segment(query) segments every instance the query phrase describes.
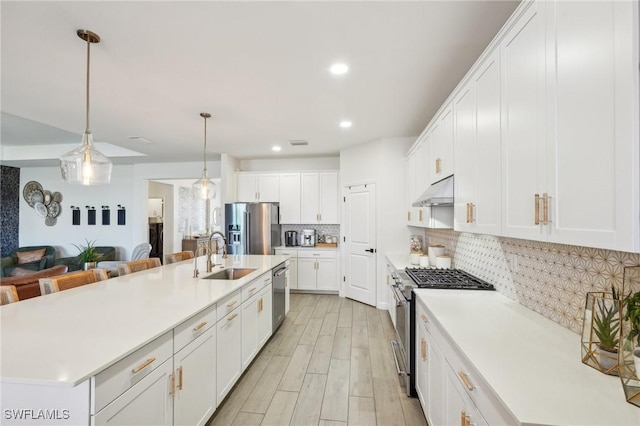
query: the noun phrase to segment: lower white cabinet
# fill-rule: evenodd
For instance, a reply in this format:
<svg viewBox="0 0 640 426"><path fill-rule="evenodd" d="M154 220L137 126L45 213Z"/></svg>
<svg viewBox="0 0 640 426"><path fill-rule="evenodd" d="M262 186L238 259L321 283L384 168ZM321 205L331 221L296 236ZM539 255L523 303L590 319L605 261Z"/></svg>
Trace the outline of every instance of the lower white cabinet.
<svg viewBox="0 0 640 426"><path fill-rule="evenodd" d="M212 327L174 355L175 384L174 399L174 425L204 425L216 409L216 327Z"/></svg>
<svg viewBox="0 0 640 426"><path fill-rule="evenodd" d="M268 285L242 304L242 370L245 370L271 335L272 329L272 285Z"/></svg>
<svg viewBox="0 0 640 426"><path fill-rule="evenodd" d="M328 251L300 250L298 254L298 289L303 290L313 290L334 291L338 291L338 278L337 274L338 268L336 251Z"/></svg>
<svg viewBox="0 0 640 426"><path fill-rule="evenodd" d="M242 369L241 357L242 337L242 308L237 308L217 322L217 344L216 357L217 375L216 379L217 387L217 404L219 405L231 389L240 376Z"/></svg>
<svg viewBox="0 0 640 426"><path fill-rule="evenodd" d="M93 425L119 425L123 426L136 425L172 425L174 420L173 415L174 404L172 395L174 382L173 369L173 359L168 359L158 367L97 413L91 420Z"/></svg>
<svg viewBox="0 0 640 426"><path fill-rule="evenodd" d="M260 302L257 317L257 349L258 353L260 350L269 339L271 337L273 328L272 324L273 322L273 299L272 286L270 285L262 289L258 297Z"/></svg>
<svg viewBox="0 0 640 426"><path fill-rule="evenodd" d="M466 394L464 390L461 389L459 381L454 372L448 367L445 380L446 394L445 400L446 404L444 411L446 415L445 424L450 425L460 424L461 425L488 426L488 424L482 416L474 404Z"/></svg>

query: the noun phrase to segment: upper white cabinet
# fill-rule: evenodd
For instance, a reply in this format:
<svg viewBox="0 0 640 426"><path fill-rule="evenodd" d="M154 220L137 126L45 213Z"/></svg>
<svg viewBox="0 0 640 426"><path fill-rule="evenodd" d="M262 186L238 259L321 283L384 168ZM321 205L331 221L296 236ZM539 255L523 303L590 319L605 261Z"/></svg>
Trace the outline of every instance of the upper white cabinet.
<svg viewBox="0 0 640 426"><path fill-rule="evenodd" d="M501 105L499 48L495 50L482 62L466 85L461 88L454 100L455 150L455 229L464 232L475 232L494 235L501 235L501 136L500 121Z"/></svg>
<svg viewBox="0 0 640 426"><path fill-rule="evenodd" d="M301 214L301 194L300 173L281 173L279 178L280 208L280 223L285 224L300 224Z"/></svg>
<svg viewBox="0 0 640 426"><path fill-rule="evenodd" d="M280 202L280 185L279 181L280 177L278 173L237 173L237 202Z"/></svg>
<svg viewBox="0 0 640 426"><path fill-rule="evenodd" d="M435 183L454 173L454 128L453 111L450 105L446 105L442 110L439 117L432 127L430 148L431 153L430 160L425 166L430 165L431 175L431 179L430 183Z"/></svg>
<svg viewBox="0 0 640 426"><path fill-rule="evenodd" d="M338 216L338 172L305 172L301 173L301 223L310 224L335 224L339 223Z"/></svg>

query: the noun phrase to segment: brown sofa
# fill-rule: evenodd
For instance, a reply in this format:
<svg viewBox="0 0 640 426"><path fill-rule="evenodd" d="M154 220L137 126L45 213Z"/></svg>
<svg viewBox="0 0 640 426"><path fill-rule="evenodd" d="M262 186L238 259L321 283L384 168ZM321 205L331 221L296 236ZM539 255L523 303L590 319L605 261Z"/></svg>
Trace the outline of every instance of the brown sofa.
<svg viewBox="0 0 640 426"><path fill-rule="evenodd" d="M46 278L67 273L68 267L65 265L58 265L26 275L13 277L2 277L0 280L0 285L15 285L20 300L36 297L41 295L39 283L39 278Z"/></svg>

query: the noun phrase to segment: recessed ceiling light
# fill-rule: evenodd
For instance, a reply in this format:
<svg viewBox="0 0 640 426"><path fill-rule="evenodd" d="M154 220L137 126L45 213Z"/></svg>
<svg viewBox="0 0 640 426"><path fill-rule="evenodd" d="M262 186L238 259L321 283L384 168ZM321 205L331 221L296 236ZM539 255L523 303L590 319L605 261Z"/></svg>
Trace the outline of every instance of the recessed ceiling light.
<svg viewBox="0 0 640 426"><path fill-rule="evenodd" d="M281 146L277 145L276 145L272 147L272 150L277 152L280 151L281 151Z"/></svg>
<svg viewBox="0 0 640 426"><path fill-rule="evenodd" d="M304 146L308 145L308 141L304 140L289 140L289 144L292 146Z"/></svg>
<svg viewBox="0 0 640 426"><path fill-rule="evenodd" d="M345 129L348 128L352 127L352 122L347 120L345 120L340 122L340 127Z"/></svg>
<svg viewBox="0 0 640 426"><path fill-rule="evenodd" d="M337 64L333 64L330 68L330 72L335 75L342 75L348 72L349 68L346 64L342 63L335 63Z"/></svg>

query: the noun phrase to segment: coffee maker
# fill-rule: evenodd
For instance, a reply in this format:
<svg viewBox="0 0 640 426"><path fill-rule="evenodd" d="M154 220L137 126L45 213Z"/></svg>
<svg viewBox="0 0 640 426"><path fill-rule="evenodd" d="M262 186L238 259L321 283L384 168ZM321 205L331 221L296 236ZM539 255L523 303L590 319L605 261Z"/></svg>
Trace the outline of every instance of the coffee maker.
<svg viewBox="0 0 640 426"><path fill-rule="evenodd" d="M290 231L285 231L285 246L289 247L298 245L298 235L296 231L288 230Z"/></svg>
<svg viewBox="0 0 640 426"><path fill-rule="evenodd" d="M304 229L301 231L300 242L300 246L305 247L311 247L315 246L316 242L316 231L313 229Z"/></svg>

